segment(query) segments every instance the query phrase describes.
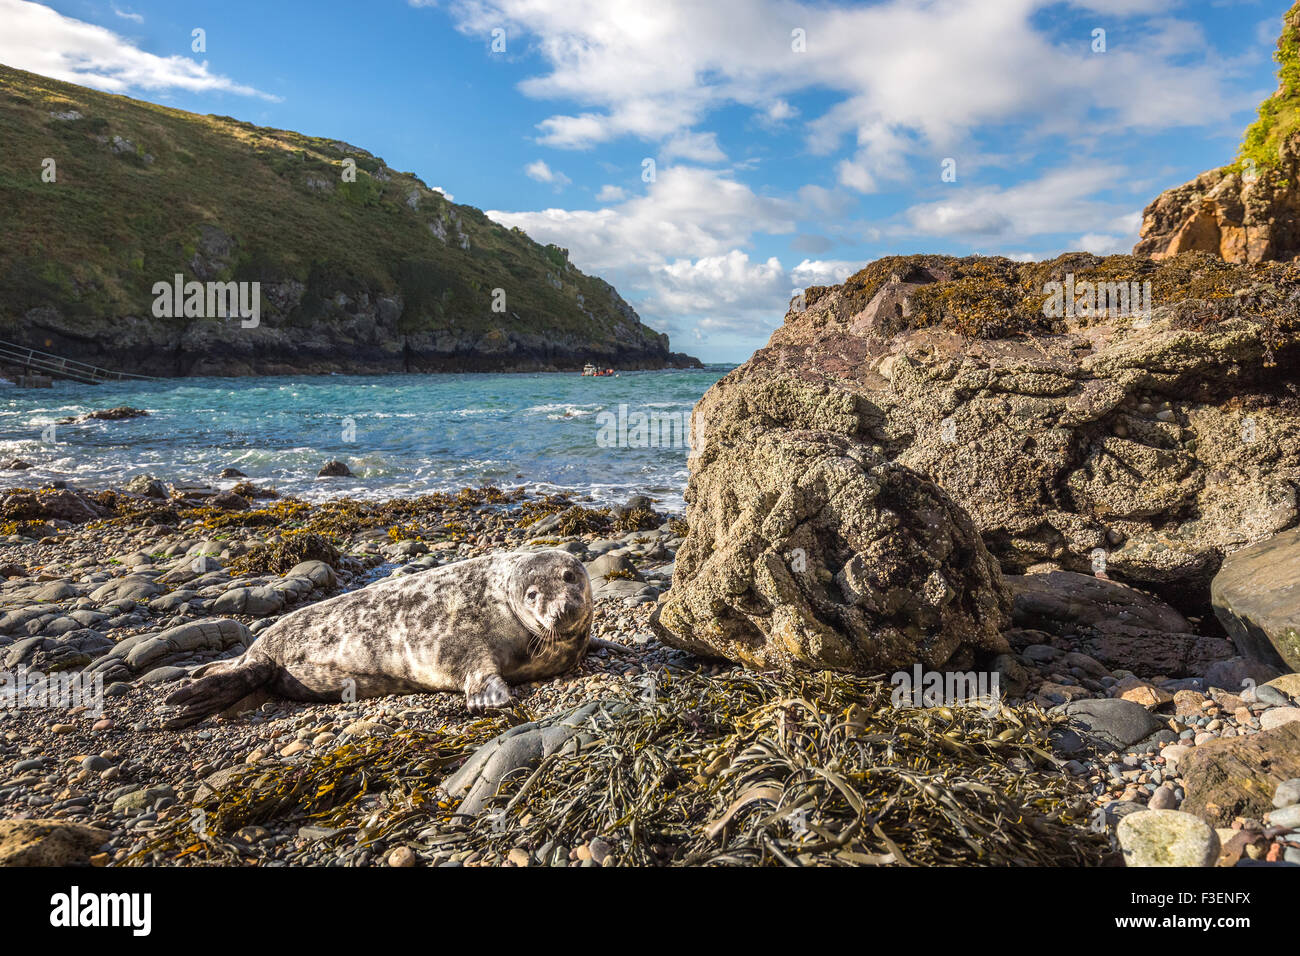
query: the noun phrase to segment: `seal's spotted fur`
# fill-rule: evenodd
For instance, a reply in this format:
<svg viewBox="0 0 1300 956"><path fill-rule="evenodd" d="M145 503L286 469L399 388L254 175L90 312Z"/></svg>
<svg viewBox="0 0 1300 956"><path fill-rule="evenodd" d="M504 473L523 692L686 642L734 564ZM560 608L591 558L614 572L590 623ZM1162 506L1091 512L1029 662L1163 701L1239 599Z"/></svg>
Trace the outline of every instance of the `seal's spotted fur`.
<svg viewBox="0 0 1300 956"><path fill-rule="evenodd" d="M594 612L590 582L583 564L567 552L549 550L488 555L381 582L293 612L266 629L248 651L238 659L212 663L194 673L199 679L168 696L166 704L174 709L166 726L183 728L258 693L314 702L428 691L463 691L472 712L505 705L511 699L507 685L554 676L574 665L586 648Z"/></svg>

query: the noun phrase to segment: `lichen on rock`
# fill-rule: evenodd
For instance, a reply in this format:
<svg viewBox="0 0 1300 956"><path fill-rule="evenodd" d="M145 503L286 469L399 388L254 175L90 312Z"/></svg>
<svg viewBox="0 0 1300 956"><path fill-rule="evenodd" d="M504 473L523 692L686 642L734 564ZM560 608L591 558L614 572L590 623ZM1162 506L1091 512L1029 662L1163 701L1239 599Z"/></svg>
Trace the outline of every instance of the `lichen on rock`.
<svg viewBox="0 0 1300 956"><path fill-rule="evenodd" d="M975 651L1003 652L1008 647L1000 632L1011 607L997 568L966 513L929 479L888 459L874 446L868 432L881 412L848 391L781 378L772 381L728 384L694 427L695 458L688 492L690 533L678 556L673 587L658 619L666 642L707 656L724 656L758 668L806 666L867 673L919 663L931 667L970 662Z"/></svg>
<svg viewBox="0 0 1300 956"><path fill-rule="evenodd" d="M658 616L664 640L686 650L763 667L807 666L869 673L911 664L960 670L980 651L1001 651L1009 601L1000 572L1059 570L1106 576L1153 592L1186 614L1208 613L1208 585L1225 555L1298 523L1300 400L1289 388L1290 370L1300 356L1300 275L1295 264L1234 265L1198 252L1161 260L1072 254L1041 264L938 256L891 257L868 266L840 286L809 290L762 350L710 388L693 413L687 539L679 553L672 588ZM1068 281L1072 291L1137 281L1150 302L1045 315L1046 288ZM1227 642L1202 640L1189 626L1173 628L1181 643L1160 658L1178 673L1224 655ZM1120 634L1095 646L1125 660L1149 636Z"/></svg>

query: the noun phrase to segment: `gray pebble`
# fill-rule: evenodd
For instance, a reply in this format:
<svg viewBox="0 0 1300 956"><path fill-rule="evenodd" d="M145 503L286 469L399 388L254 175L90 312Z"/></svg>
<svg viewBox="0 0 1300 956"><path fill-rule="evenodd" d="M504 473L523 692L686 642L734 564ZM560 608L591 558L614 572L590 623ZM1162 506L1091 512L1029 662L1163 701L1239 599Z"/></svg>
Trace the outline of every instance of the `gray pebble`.
<svg viewBox="0 0 1300 956"><path fill-rule="evenodd" d="M1291 701L1288 696L1275 688L1266 684L1260 684L1255 689L1255 696L1257 701L1272 706L1287 706L1291 705Z"/></svg>
<svg viewBox="0 0 1300 956"><path fill-rule="evenodd" d="M1300 803L1300 778L1292 778L1278 785L1273 798L1273 807L1282 808Z"/></svg>

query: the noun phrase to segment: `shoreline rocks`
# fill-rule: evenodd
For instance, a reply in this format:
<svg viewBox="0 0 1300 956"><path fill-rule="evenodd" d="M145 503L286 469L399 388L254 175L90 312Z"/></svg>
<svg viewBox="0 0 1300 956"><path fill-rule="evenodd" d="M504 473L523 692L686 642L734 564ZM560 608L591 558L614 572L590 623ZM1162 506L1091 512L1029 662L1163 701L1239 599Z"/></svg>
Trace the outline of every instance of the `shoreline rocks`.
<svg viewBox="0 0 1300 956"><path fill-rule="evenodd" d="M1262 818L1273 806L1273 797L1279 785L1300 775L1300 724L1292 722L1251 736L1213 741L1197 746L1178 761L1183 775L1190 782L1183 808L1219 825L1228 825L1237 817Z"/></svg>
<svg viewBox="0 0 1300 956"><path fill-rule="evenodd" d="M658 619L662 640L686 651L738 661L757 668L802 666L870 673L886 668L969 664L977 651L994 655L1010 649L1001 632L1011 606L998 569L968 517L937 485L872 450L867 411L843 393L785 382L735 387L713 405L702 444L696 444L687 495L690 532L676 559L672 589Z"/></svg>
<svg viewBox="0 0 1300 956"><path fill-rule="evenodd" d="M0 867L40 867L88 865L92 854L105 844L111 834L106 831L62 820L33 819L29 820L0 820Z"/></svg>
<svg viewBox="0 0 1300 956"><path fill-rule="evenodd" d="M96 420L109 421L125 420L142 417L149 415L147 410L126 406L119 406L108 409L95 410L78 416L65 418L57 420L57 424L77 424Z"/></svg>
<svg viewBox="0 0 1300 956"><path fill-rule="evenodd" d="M1216 832L1197 817L1180 811L1155 809L1126 816L1117 825L1117 838L1128 867L1206 867L1214 865L1219 856L1220 842Z"/></svg>
<svg viewBox="0 0 1300 956"><path fill-rule="evenodd" d="M1087 654L1106 666L1178 677L1205 673L1213 664L1235 656L1233 644L1225 639L1196 633L1194 627L1182 614L1155 597L1121 583L1070 571L1054 571L1042 574L1008 575L1003 578L1013 594L1012 622L1016 627L1043 630L1058 637L1073 650Z"/></svg>
<svg viewBox="0 0 1300 956"><path fill-rule="evenodd" d="M1156 259L1196 249L1214 254L1229 262L1285 261L1300 255L1300 137L1291 118L1300 99L1295 60L1300 43L1300 5L1294 5L1285 15L1276 58L1281 65L1279 89L1260 106L1259 117L1247 133L1236 163L1202 173L1190 182L1162 193L1144 209L1140 237L1133 254L1148 255Z"/></svg>
<svg viewBox="0 0 1300 956"><path fill-rule="evenodd" d="M1216 615L1243 655L1292 671L1300 670L1300 553L1300 529L1291 529L1229 555L1211 584L1211 597Z"/></svg>
<svg viewBox="0 0 1300 956"><path fill-rule="evenodd" d="M1205 589L1226 554L1295 525L1300 518L1294 485L1300 476L1300 402L1286 390L1287 372L1300 358L1300 324L1295 306L1300 264L1226 265L1201 253L1154 262L1133 257L1069 254L1047 262L1017 263L993 257L895 256L874 262L839 286L808 288L763 349L712 387L692 414L692 448L704 449L731 393L773 382L798 383L809 395L828 388L853 406L876 453L931 479L967 511L1005 572L1020 573L1036 567L1099 574L1153 591L1186 615L1208 612ZM1150 312L1116 306L1094 314L1053 314L1050 287L1070 283L1151 283ZM816 410L790 408L791 417Z"/></svg>
<svg viewBox="0 0 1300 956"><path fill-rule="evenodd" d="M173 501L174 524L149 524L150 499L73 491L91 503L117 502L111 518L79 523L53 520L35 536L0 537L0 558L17 573L0 585L0 655L46 679L27 688L32 706L0 709L0 819L23 822L40 818L103 829L106 841L89 852L99 863L120 864L162 827L188 818L226 784L252 788L267 771L293 768L344 743L371 746L421 728L452 736L474 726L458 694L403 695L334 705L264 700L241 712L173 734L159 731L157 705L168 684L211 660L238 653L281 613L345 589L497 549L556 546L577 555L611 589L598 599L594 648L573 673L516 690L534 720L550 720L612 693L650 701L665 681L736 674L734 665L696 657L655 639L654 614L673 601L673 572L685 555L682 525L639 500L601 514L561 499L529 499L488 491L382 503L344 502L305 506L291 500L236 512L207 508L203 496ZM1195 623L1148 595L1114 582L1030 575L1063 583L1056 602L1005 631L1005 650L982 650L966 665L998 671L1003 708L1056 708L1059 783L1077 790L1097 829L1112 832L1120 821L1144 812L1195 809L1194 797L1214 780L1198 768L1226 744L1265 740L1269 754L1300 752L1288 736L1300 730L1300 721L1262 730L1297 708L1300 674L1242 688L1238 679L1260 673L1240 658L1212 662L1197 674L1160 673L1090 656L1108 616L1145 633L1123 646L1134 654ZM398 849L393 843L364 847L353 829L325 828L323 836L290 808L283 815L223 837L232 854L225 862L380 865ZM1267 777L1252 817L1212 818L1232 834L1222 837L1225 864L1250 865L1300 849L1300 828L1290 828L1291 804L1273 805L1286 782ZM870 475L881 479L876 501L888 496L893 477L906 477L909 497L889 499L891 507L921 499L952 515L931 485L851 448L844 489ZM260 567L277 546L305 537L301 532L334 541L336 559ZM506 859L408 839L415 865L505 865ZM563 857L570 865L615 865L624 858L616 830L574 844ZM74 701L43 703L65 678L80 675L103 682L102 711ZM824 428L829 437L773 437L777 460L792 447L843 448L839 433ZM561 858L524 844L517 855L535 865ZM955 700L918 713L942 721L942 706L965 707L971 702ZM1061 744L1071 732L1086 744L1066 754ZM925 527L978 535L929 519ZM761 478L749 486L767 495Z"/></svg>

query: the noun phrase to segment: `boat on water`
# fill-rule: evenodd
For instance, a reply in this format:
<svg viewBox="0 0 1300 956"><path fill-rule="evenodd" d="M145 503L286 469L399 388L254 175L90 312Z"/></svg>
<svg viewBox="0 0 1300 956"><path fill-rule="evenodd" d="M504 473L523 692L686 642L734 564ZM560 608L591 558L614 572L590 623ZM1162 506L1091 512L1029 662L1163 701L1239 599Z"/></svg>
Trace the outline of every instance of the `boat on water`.
<svg viewBox="0 0 1300 956"><path fill-rule="evenodd" d="M589 363L584 366L581 375L597 377L611 376L615 374L612 368L602 369L598 369L593 365Z"/></svg>

